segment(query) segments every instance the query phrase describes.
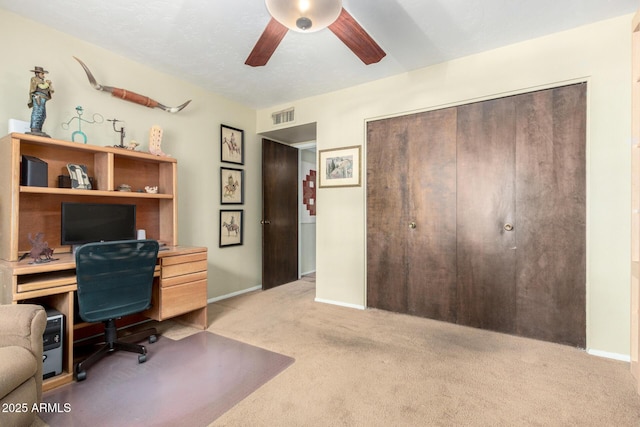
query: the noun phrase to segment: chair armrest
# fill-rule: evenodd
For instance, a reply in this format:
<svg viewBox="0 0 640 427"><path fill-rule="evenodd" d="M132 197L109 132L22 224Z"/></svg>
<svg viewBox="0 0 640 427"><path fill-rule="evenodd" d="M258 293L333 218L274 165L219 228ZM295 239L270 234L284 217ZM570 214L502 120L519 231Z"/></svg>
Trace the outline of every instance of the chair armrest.
<svg viewBox="0 0 640 427"><path fill-rule="evenodd" d="M36 382L39 383L38 388L38 402L41 401L42 384L43 356L43 334L46 327L47 319L46 312L42 306L31 304L8 304L6 305L0 305L0 347L17 346L23 347L30 351L34 356L38 364L38 368L36 374Z"/></svg>
<svg viewBox="0 0 640 427"><path fill-rule="evenodd" d="M43 344L42 340L44 331L46 327L46 313L42 307L38 305L28 304L9 304L7 305L0 305L0 347L15 345L25 347L35 354L41 354Z"/></svg>

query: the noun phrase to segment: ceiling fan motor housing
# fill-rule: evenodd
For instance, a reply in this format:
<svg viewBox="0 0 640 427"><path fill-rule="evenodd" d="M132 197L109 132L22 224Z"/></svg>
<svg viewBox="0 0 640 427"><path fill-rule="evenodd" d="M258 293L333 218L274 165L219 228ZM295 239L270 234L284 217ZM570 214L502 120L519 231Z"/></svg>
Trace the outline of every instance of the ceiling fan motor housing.
<svg viewBox="0 0 640 427"><path fill-rule="evenodd" d="M312 20L306 17L301 17L296 20L296 26L302 30L306 30L312 27Z"/></svg>

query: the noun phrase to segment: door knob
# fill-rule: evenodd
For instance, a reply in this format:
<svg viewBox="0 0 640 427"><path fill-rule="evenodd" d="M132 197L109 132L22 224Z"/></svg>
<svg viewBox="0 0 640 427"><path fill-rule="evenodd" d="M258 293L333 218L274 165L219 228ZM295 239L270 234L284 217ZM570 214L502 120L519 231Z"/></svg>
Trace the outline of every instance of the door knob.
<svg viewBox="0 0 640 427"><path fill-rule="evenodd" d="M514 227L512 224L508 223L506 223L503 228L505 228L503 229L507 231L511 231L515 228Z"/></svg>
<svg viewBox="0 0 640 427"><path fill-rule="evenodd" d="M416 223L412 221L412 222L409 223L409 228L411 229L415 229L416 227Z"/></svg>
<svg viewBox="0 0 640 427"><path fill-rule="evenodd" d="M260 224L264 225L266 224L270 224L270 220L262 220L261 219Z"/></svg>

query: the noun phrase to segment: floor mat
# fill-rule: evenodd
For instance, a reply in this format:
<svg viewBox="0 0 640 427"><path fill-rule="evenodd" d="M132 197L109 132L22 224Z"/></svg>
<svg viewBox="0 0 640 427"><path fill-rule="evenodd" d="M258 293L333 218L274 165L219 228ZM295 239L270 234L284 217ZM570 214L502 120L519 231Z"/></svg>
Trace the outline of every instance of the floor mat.
<svg viewBox="0 0 640 427"><path fill-rule="evenodd" d="M63 426L174 426L179 425L206 426L294 362L293 358L204 331L177 341L162 337L154 344L146 344L148 353L146 363L138 364L136 353L115 352L87 370L87 380L80 382L75 382L44 393L43 401L47 403L46 412L40 413L40 417L52 427Z"/></svg>

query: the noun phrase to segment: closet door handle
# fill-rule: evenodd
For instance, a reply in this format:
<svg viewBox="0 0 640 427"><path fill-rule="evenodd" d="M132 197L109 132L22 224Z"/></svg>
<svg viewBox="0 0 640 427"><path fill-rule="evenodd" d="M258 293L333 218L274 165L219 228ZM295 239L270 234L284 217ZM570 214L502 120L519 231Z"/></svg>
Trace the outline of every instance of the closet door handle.
<svg viewBox="0 0 640 427"><path fill-rule="evenodd" d="M503 230L509 231L513 231L514 227L512 224L508 223L506 223L503 228L505 229Z"/></svg>
<svg viewBox="0 0 640 427"><path fill-rule="evenodd" d="M415 229L417 225L416 224L416 223L412 221L412 222L409 223L409 228L411 229Z"/></svg>

